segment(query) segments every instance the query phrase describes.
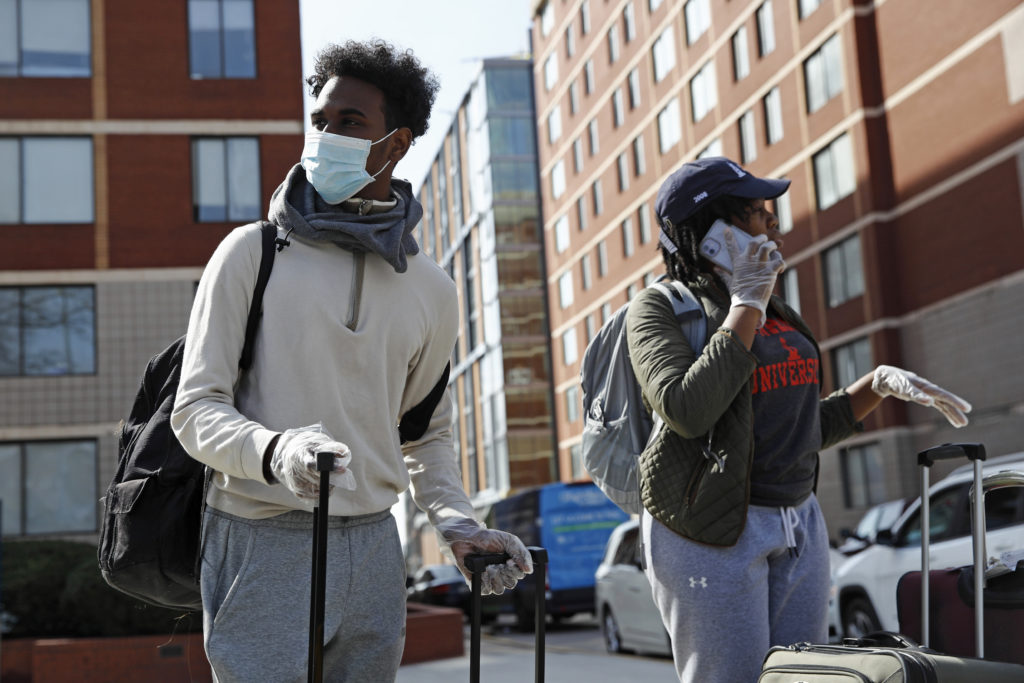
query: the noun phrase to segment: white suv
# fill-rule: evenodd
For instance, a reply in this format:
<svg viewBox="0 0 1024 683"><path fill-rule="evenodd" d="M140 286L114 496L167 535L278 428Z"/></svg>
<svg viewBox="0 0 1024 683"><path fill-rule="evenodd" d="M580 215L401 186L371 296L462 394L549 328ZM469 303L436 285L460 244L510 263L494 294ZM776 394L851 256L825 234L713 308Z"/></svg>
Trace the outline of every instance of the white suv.
<svg viewBox="0 0 1024 683"><path fill-rule="evenodd" d="M921 569L920 497L913 502L888 531L881 532L874 544L843 562L834 572L834 587L843 636L856 637L875 630L898 631L896 587L901 575ZM930 558L931 570L971 565L973 561L969 493L973 480L973 463L967 463L930 487L931 533ZM991 491L985 496L988 558L1007 552L1024 549L1024 488L1004 488ZM985 474L1007 470L1024 471L1024 452L987 460L982 467Z"/></svg>

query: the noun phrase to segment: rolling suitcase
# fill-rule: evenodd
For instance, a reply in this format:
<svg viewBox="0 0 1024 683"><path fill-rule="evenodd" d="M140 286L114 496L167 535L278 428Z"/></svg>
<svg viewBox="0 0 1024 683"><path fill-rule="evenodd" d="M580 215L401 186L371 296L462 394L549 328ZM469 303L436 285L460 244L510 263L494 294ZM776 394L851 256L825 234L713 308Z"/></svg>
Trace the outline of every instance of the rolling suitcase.
<svg viewBox="0 0 1024 683"><path fill-rule="evenodd" d="M920 647L904 635L881 632L858 639L845 639L842 645L823 645L800 643L786 647L773 647L766 656L758 683L819 683L861 681L865 682L908 683L912 682L931 683L1021 683L1024 679L1024 667L1016 664L942 654L927 647ZM974 460L976 487L981 490L981 463L986 457L982 444L944 444L919 453L918 461L924 471L922 475L922 546L923 576L928 577L929 527L928 470L935 461L964 457ZM982 515L975 515L975 563L984 562L984 526L980 535L976 531ZM927 610L928 581L924 580L922 610ZM921 623L928 624L928 618L924 615ZM979 598L977 608L980 614L982 606ZM983 504L979 495L977 505Z"/></svg>
<svg viewBox="0 0 1024 683"><path fill-rule="evenodd" d="M311 581L310 621L307 678L309 683L323 683L323 659L326 582L326 546L329 517L328 513L330 485L329 476L333 467L334 454L330 452L316 453L316 464L320 477L318 502L314 509Z"/></svg>
<svg viewBox="0 0 1024 683"><path fill-rule="evenodd" d="M985 542L985 496L993 490L1024 486L1024 472L1004 471L982 477L980 501L975 493L978 489L977 474L972 496L976 556L975 565L950 569L910 572L901 577L897 587L897 610L901 632L931 647L953 655L984 657L992 660L1024 664L1024 562L1004 568L1006 572L990 578L985 578L985 561L988 555ZM927 609L922 608L925 595L929 595ZM976 608L978 595L982 596L981 609Z"/></svg>
<svg viewBox="0 0 1024 683"><path fill-rule="evenodd" d="M482 584L480 575L488 566L508 561L509 555L501 553L492 554L472 554L465 557L464 564L471 573L471 636L470 659L470 683L480 683L481 600ZM535 627L535 682L540 683L544 682L546 609L545 590L536 590ZM545 586L548 557L546 549L532 546L528 548L534 565L534 574L537 586Z"/></svg>

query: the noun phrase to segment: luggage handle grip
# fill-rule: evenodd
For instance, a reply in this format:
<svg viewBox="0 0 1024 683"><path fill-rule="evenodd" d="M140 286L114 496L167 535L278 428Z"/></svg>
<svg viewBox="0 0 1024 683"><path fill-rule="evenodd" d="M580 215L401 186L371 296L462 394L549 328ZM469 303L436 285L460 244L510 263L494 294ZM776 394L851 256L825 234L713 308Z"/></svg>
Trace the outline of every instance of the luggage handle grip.
<svg viewBox="0 0 1024 683"><path fill-rule="evenodd" d="M924 450L918 454L918 464L923 467L931 467L936 461L956 459L965 457L971 461L986 460L986 453L983 443L947 443Z"/></svg>
<svg viewBox="0 0 1024 683"><path fill-rule="evenodd" d="M464 559L464 564L467 570L474 574L482 572L489 566L504 563L512 558L506 553L474 553L467 555ZM548 560L546 549L533 546L526 548L530 553L532 559L535 564L540 563L546 564Z"/></svg>

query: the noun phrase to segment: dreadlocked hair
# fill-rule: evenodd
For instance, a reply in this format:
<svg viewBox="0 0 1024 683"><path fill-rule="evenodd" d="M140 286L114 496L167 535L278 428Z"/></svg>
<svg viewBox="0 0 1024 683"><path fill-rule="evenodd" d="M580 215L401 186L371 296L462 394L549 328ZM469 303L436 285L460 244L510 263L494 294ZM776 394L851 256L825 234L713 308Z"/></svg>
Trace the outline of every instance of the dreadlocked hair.
<svg viewBox="0 0 1024 683"><path fill-rule="evenodd" d="M666 219L659 219L663 230L677 247L677 251L673 255L662 245L660 249L667 272L672 279L682 281L691 281L706 268L698 251L698 246L716 219L722 219L731 223L733 216L745 218L751 211L750 199L726 195L712 200L680 224L676 225Z"/></svg>

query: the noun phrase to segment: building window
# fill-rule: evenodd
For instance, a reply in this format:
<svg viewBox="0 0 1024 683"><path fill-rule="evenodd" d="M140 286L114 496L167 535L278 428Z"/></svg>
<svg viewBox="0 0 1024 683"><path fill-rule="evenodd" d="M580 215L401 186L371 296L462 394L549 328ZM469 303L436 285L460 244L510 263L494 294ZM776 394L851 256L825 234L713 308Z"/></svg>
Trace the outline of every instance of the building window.
<svg viewBox="0 0 1024 683"><path fill-rule="evenodd" d="M601 240L598 244L597 248L598 254L598 273L599 277L607 276L608 268L606 240Z"/></svg>
<svg viewBox="0 0 1024 683"><path fill-rule="evenodd" d="M822 0L799 0L799 15L800 19L804 19L816 10L821 4Z"/></svg>
<svg viewBox="0 0 1024 683"><path fill-rule="evenodd" d="M576 362L578 357L577 339L576 330L572 327L562 334L563 362L564 366L570 366Z"/></svg>
<svg viewBox="0 0 1024 683"><path fill-rule="evenodd" d="M654 271L650 271L644 275L643 281L644 287L648 287L652 284L658 280L658 275Z"/></svg>
<svg viewBox="0 0 1024 683"><path fill-rule="evenodd" d="M96 374L96 320L94 287L89 286L0 287L0 376L51 376Z"/></svg>
<svg viewBox="0 0 1024 683"><path fill-rule="evenodd" d="M560 105L556 105L551 111L548 116L547 121L549 143L553 144L560 138L562 131L562 121Z"/></svg>
<svg viewBox="0 0 1024 683"><path fill-rule="evenodd" d="M598 124L596 119L592 119L588 125L588 130L589 152L590 156L593 156L597 154L599 150Z"/></svg>
<svg viewBox="0 0 1024 683"><path fill-rule="evenodd" d="M843 241L824 252L825 270L829 307L835 307L847 301L864 293L864 283L861 256L860 237L856 235Z"/></svg>
<svg viewBox="0 0 1024 683"><path fill-rule="evenodd" d="M783 138L783 128L780 91L777 87L773 87L766 95L763 100L764 106L766 133L766 138L769 145L777 142Z"/></svg>
<svg viewBox="0 0 1024 683"><path fill-rule="evenodd" d="M652 58L655 82L659 82L674 68L676 61L674 34L672 26L668 26L656 40L652 47Z"/></svg>
<svg viewBox="0 0 1024 683"><path fill-rule="evenodd" d="M657 124L659 136L659 144L660 152L663 154L676 146L679 142L681 138L681 124L678 97L673 97L668 104L658 115L657 120Z"/></svg>
<svg viewBox="0 0 1024 683"><path fill-rule="evenodd" d="M578 230L581 231L585 230L586 226L586 209L584 196L580 195L576 201L577 208Z"/></svg>
<svg viewBox="0 0 1024 683"><path fill-rule="evenodd" d="M580 262L581 268L581 283L583 290L590 290L592 283L592 277L591 258L589 253L582 255Z"/></svg>
<svg viewBox="0 0 1024 683"><path fill-rule="evenodd" d="M559 278L558 283L560 308L564 309L572 305L574 299L573 292L573 284L572 271L567 269Z"/></svg>
<svg viewBox="0 0 1024 683"><path fill-rule="evenodd" d="M565 31L565 45L567 58L571 59L575 53L575 37L574 26L572 22L570 22Z"/></svg>
<svg viewBox="0 0 1024 683"><path fill-rule="evenodd" d="M579 109L578 80L573 80L570 84L568 92L569 94L570 111L571 115L575 115Z"/></svg>
<svg viewBox="0 0 1024 683"><path fill-rule="evenodd" d="M744 164L754 161L757 157L757 151L755 125L753 112L749 109L739 118L739 127L741 147L741 159Z"/></svg>
<svg viewBox="0 0 1024 683"><path fill-rule="evenodd" d="M613 124L616 128L622 125L624 121L624 105L622 87L614 89L611 100L613 113Z"/></svg>
<svg viewBox="0 0 1024 683"><path fill-rule="evenodd" d="M710 142L708 146L698 153L697 158L700 159L716 156L723 156L723 150L722 143L720 138L716 138Z"/></svg>
<svg viewBox="0 0 1024 683"><path fill-rule="evenodd" d="M630 109L632 110L640 105L641 99L639 77L639 73L636 67L629 72L628 79L628 88Z"/></svg>
<svg viewBox="0 0 1024 683"><path fill-rule="evenodd" d="M619 191L623 192L629 189L629 162L626 153L620 153L617 158L617 174Z"/></svg>
<svg viewBox="0 0 1024 683"><path fill-rule="evenodd" d="M556 251L559 253L564 252L569 246L569 224L568 215L564 214L556 220L554 227Z"/></svg>
<svg viewBox="0 0 1024 683"><path fill-rule="evenodd" d="M801 313L797 270L790 268L783 272L780 279L781 287L781 295L785 302L798 313Z"/></svg>
<svg viewBox="0 0 1024 683"><path fill-rule="evenodd" d="M559 199L565 191L566 184L564 162L561 158L553 167L551 177L551 189L553 199Z"/></svg>
<svg viewBox="0 0 1024 683"><path fill-rule="evenodd" d="M601 305L602 325L606 323L612 317L613 313L612 306L610 302L606 302Z"/></svg>
<svg viewBox="0 0 1024 683"><path fill-rule="evenodd" d="M779 223L778 230L784 234L790 232L793 228L793 217L790 196L786 193L774 199L775 213Z"/></svg>
<svg viewBox="0 0 1024 683"><path fill-rule="evenodd" d="M648 0L649 12L653 13L662 5L663 0Z"/></svg>
<svg viewBox="0 0 1024 683"><path fill-rule="evenodd" d="M544 66L544 82L546 91L550 91L555 85L558 79L558 62L556 53L552 53L545 59Z"/></svg>
<svg viewBox="0 0 1024 683"><path fill-rule="evenodd" d="M572 424L579 419L580 408L579 387L576 385L570 385L565 392L567 421Z"/></svg>
<svg viewBox="0 0 1024 683"><path fill-rule="evenodd" d="M848 134L843 134L821 151L814 155L813 160L818 208L823 210L831 206L843 198L852 194L856 188L856 182L853 163L852 145Z"/></svg>
<svg viewBox="0 0 1024 683"><path fill-rule="evenodd" d="M585 319L585 332L588 345L593 338L597 330L596 320L595 319L594 314L588 314Z"/></svg>
<svg viewBox="0 0 1024 683"><path fill-rule="evenodd" d="M3 0L0 4L0 76L49 77L87 77L91 75L91 29L89 0Z"/></svg>
<svg viewBox="0 0 1024 683"><path fill-rule="evenodd" d="M554 12L553 5L554 3L550 1L546 2L541 14L541 20L540 25L542 37L546 37L554 27Z"/></svg>
<svg viewBox="0 0 1024 683"><path fill-rule="evenodd" d="M583 168L583 151L581 138L576 138L573 143L573 149L574 169L577 174L581 172Z"/></svg>
<svg viewBox="0 0 1024 683"><path fill-rule="evenodd" d="M253 0L188 0L190 71L192 79L217 78L256 78L256 66Z"/></svg>
<svg viewBox="0 0 1024 683"><path fill-rule="evenodd" d="M593 212L596 217L603 212L603 201L601 181L600 178L593 182L592 187L592 196Z"/></svg>
<svg viewBox="0 0 1024 683"><path fill-rule="evenodd" d="M692 105L692 120L696 123L703 119L717 104L717 90L715 80L714 62L709 60L691 80L690 85L690 90Z"/></svg>
<svg viewBox="0 0 1024 683"><path fill-rule="evenodd" d="M886 477L880 448L876 443L840 449L840 459L843 483L844 501L847 508L864 508L885 502L889 497L886 487Z"/></svg>
<svg viewBox="0 0 1024 683"><path fill-rule="evenodd" d="M478 342L479 316L481 308L477 302L476 276L477 272L474 266L472 244L471 240L467 238L462 245L463 276L464 288L462 299L464 303L465 336L467 344L467 351L470 352L476 348Z"/></svg>
<svg viewBox="0 0 1024 683"><path fill-rule="evenodd" d="M849 386L871 371L871 342L864 338L833 349L833 366L836 370L836 388Z"/></svg>
<svg viewBox="0 0 1024 683"><path fill-rule="evenodd" d="M623 254L626 259L633 255L634 251L633 227L631 218L627 217L623 221L621 225L622 240L623 246Z"/></svg>
<svg viewBox="0 0 1024 683"><path fill-rule="evenodd" d="M759 54L762 58L775 50L775 36L772 0L767 0L757 9L756 16L758 31L758 40Z"/></svg>
<svg viewBox="0 0 1024 683"><path fill-rule="evenodd" d="M619 58L620 53L619 48L618 28L617 24L613 24L609 29L607 36L608 51L610 64L616 62Z"/></svg>
<svg viewBox="0 0 1024 683"><path fill-rule="evenodd" d="M636 27L634 9L632 0L629 0L623 10L623 17L625 32L625 41L630 42L636 38Z"/></svg>
<svg viewBox="0 0 1024 683"><path fill-rule="evenodd" d="M737 82L743 79L749 74L750 67L747 34L746 26L741 26L732 37L732 47L734 71L734 77Z"/></svg>
<svg viewBox="0 0 1024 683"><path fill-rule="evenodd" d="M90 137L48 137L0 137L0 224L16 224L91 223L94 219L93 179L93 145Z"/></svg>
<svg viewBox="0 0 1024 683"><path fill-rule="evenodd" d="M687 36L687 44L691 45L701 36L707 31L710 26L710 9L709 0L688 0L684 7Z"/></svg>
<svg viewBox="0 0 1024 683"><path fill-rule="evenodd" d="M198 138L192 141L193 187L194 218L198 222L246 221L260 219L260 189L259 143L256 137Z"/></svg>
<svg viewBox="0 0 1024 683"><path fill-rule="evenodd" d="M651 230L650 211L647 203L642 203L637 210L637 216L638 220L641 244L647 244L652 238Z"/></svg>
<svg viewBox="0 0 1024 683"><path fill-rule="evenodd" d="M594 68L592 59L588 59L584 65L584 79L585 93L590 94L594 91L595 83Z"/></svg>
<svg viewBox="0 0 1024 683"><path fill-rule="evenodd" d="M833 35L815 52L804 61L804 73L808 114L816 111L826 104L829 100L841 93L843 89L843 78L841 52L841 48L838 35Z"/></svg>
<svg viewBox="0 0 1024 683"><path fill-rule="evenodd" d="M4 501L2 534L6 536L39 534L96 532L97 528L96 506L98 466L97 443L93 440L76 440L72 441L42 441L0 444L0 499Z"/></svg>
<svg viewBox="0 0 1024 683"><path fill-rule="evenodd" d="M632 145L633 149L634 165L634 174L637 176L641 176L645 171L644 143L642 134L634 138Z"/></svg>
<svg viewBox="0 0 1024 683"><path fill-rule="evenodd" d="M581 34L585 35L589 33L591 28L589 6L589 0L583 0L583 1L580 7Z"/></svg>

